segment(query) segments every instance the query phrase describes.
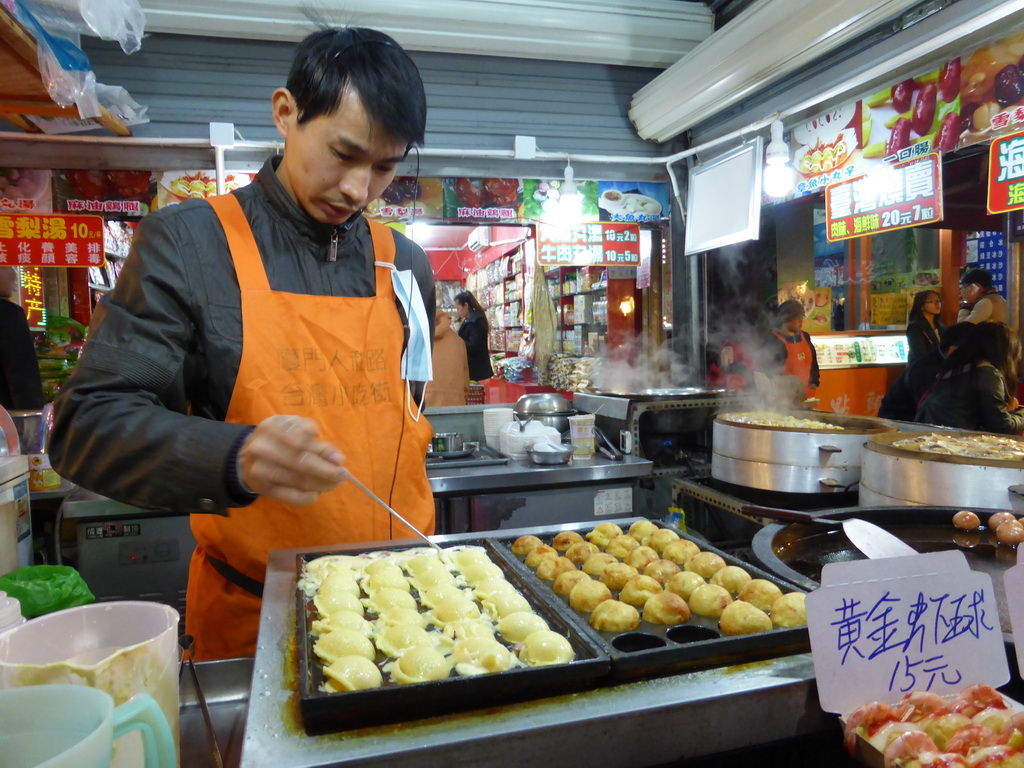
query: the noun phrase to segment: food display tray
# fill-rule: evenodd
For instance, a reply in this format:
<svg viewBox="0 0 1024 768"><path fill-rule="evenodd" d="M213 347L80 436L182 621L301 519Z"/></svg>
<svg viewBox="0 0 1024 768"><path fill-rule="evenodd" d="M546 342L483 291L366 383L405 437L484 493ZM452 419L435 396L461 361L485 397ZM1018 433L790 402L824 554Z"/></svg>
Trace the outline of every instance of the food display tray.
<svg viewBox="0 0 1024 768"><path fill-rule="evenodd" d="M617 634L597 631L589 625L589 614L571 609L567 596L555 593L550 582L541 579L510 549L516 537L502 537L494 540L498 554L536 593L559 610L571 614L581 631L603 647L611 661L609 682L619 682L691 669L714 667L801 652L810 649L807 627L775 628L767 632L738 636L723 635L718 628L718 619L693 615L687 623L670 627L642 621L634 631ZM696 543L702 550L717 553L727 564L741 566L753 577L773 582L784 592L805 590L716 548L669 525L656 521L652 522ZM572 530L584 535L595 527L593 521L581 524L561 525L529 531L547 544L561 531ZM626 520L607 520L621 526L624 532L640 517Z"/></svg>
<svg viewBox="0 0 1024 768"><path fill-rule="evenodd" d="M453 670L450 677L444 680L402 685L394 683L383 673L384 685L377 689L333 693L320 690L323 680L322 665L312 649L315 639L311 632L312 620L318 616L311 598L306 597L301 588L296 589L296 635L299 707L306 731L311 734L331 732L384 723L404 721L590 689L608 675L610 663L606 650L574 621L559 612L549 602L539 598L520 570L509 566L491 542L481 539L460 542L460 546L480 546L486 549L492 561L504 571L506 577L526 598L536 613L545 619L551 629L567 637L576 653L571 663L537 667L516 667L500 673L461 677ZM408 542L400 546L355 546L299 555L296 559L297 580L302 578L306 563L327 555L356 555L368 552L409 549ZM380 667L387 660L378 653L377 663Z"/></svg>

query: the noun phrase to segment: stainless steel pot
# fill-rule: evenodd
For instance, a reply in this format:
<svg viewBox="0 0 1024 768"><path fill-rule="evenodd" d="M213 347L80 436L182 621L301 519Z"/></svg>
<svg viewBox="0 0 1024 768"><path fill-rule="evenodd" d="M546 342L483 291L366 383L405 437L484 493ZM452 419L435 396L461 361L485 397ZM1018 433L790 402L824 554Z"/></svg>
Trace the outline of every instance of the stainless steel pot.
<svg viewBox="0 0 1024 768"><path fill-rule="evenodd" d="M524 424L531 421L540 423L541 425L552 427L561 433L566 431L569 427L568 416L575 415L575 411L570 410L562 413L542 414L533 414L527 415L515 414L514 418L518 421Z"/></svg>
<svg viewBox="0 0 1024 768"><path fill-rule="evenodd" d="M514 407L515 413L520 415L549 414L564 414L573 410L569 400L563 395L553 392L551 393L534 393L521 396L517 401Z"/></svg>
<svg viewBox="0 0 1024 768"><path fill-rule="evenodd" d="M810 418L828 425L839 426L842 430L820 430L747 424L731 420L727 413L717 416L713 425L712 456L712 477L720 481L762 490L798 493L826 493L848 490L861 479L861 449L871 435L896 432L897 426L884 420L825 413L800 414L800 418Z"/></svg>
<svg viewBox="0 0 1024 768"><path fill-rule="evenodd" d="M463 450L463 433L449 432L451 433L435 433L431 441L431 452L438 453L449 453Z"/></svg>
<svg viewBox="0 0 1024 768"><path fill-rule="evenodd" d="M901 449L891 445L895 440L908 437L905 432L894 435L880 435L870 438L863 451L859 504L863 506L899 505L904 506L951 506L1024 511L1024 466L1021 462L985 459L973 459ZM950 436L971 433L949 433Z"/></svg>

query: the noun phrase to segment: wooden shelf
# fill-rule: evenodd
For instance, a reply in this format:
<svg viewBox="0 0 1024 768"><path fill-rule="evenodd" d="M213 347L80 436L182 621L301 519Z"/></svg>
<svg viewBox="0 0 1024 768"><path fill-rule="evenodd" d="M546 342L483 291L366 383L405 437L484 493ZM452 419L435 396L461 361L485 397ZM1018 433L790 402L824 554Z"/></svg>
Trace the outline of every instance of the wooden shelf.
<svg viewBox="0 0 1024 768"><path fill-rule="evenodd" d="M0 72L5 73L0 85L0 117L27 132L40 133L40 129L26 118L27 115L46 117L80 118L77 107L61 107L52 100L43 83L38 65L36 44L34 38L6 8L0 7ZM132 131L100 105L101 115L91 120L121 136L130 136Z"/></svg>

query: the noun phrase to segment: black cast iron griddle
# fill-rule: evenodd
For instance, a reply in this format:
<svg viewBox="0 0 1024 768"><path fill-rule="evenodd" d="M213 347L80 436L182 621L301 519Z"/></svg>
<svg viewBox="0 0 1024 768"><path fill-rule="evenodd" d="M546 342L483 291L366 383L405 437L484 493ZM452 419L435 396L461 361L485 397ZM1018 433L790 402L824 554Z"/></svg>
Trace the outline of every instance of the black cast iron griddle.
<svg viewBox="0 0 1024 768"><path fill-rule="evenodd" d="M993 532L984 527L989 517L998 510L972 509L981 519L983 529L971 532L959 530L952 525L952 516L963 507L855 507L806 513L774 510L748 509L754 515L782 517L796 522L769 524L755 534L752 545L755 558L769 571L808 590L816 589L819 585L822 569L827 563L867 559L847 538L839 524L818 519L825 518L835 521L856 517L876 524L898 537L920 553L958 550L963 552L971 569L990 574L1005 641L1012 642L1003 583L1003 572L1016 564L1017 548L998 543Z"/></svg>

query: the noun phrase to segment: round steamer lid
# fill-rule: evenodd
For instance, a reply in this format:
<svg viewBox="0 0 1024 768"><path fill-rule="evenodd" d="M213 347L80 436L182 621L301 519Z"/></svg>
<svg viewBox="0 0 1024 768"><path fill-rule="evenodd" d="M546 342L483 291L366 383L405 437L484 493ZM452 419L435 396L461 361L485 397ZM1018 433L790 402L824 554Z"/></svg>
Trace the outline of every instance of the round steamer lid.
<svg viewBox="0 0 1024 768"><path fill-rule="evenodd" d="M733 427L782 432L809 434L832 434L836 435L851 434L872 434L897 433L897 426L889 421L876 418L821 412L815 412L810 415L803 412L781 412L777 415L811 420L842 428L842 430L812 429L796 427L773 426L745 423L731 419L729 413L719 414L716 418L717 422Z"/></svg>
<svg viewBox="0 0 1024 768"><path fill-rule="evenodd" d="M910 447L895 446L893 443L916 437L923 437L929 434L938 435L944 438L975 438L989 433L963 431L957 432L943 432L934 433L918 432L902 432L874 435L867 441L866 448L877 453L903 458L952 464L975 466L985 466L1024 470L1024 460L967 457L923 451ZM1012 435L996 435L1019 444L1024 448L1024 438Z"/></svg>

